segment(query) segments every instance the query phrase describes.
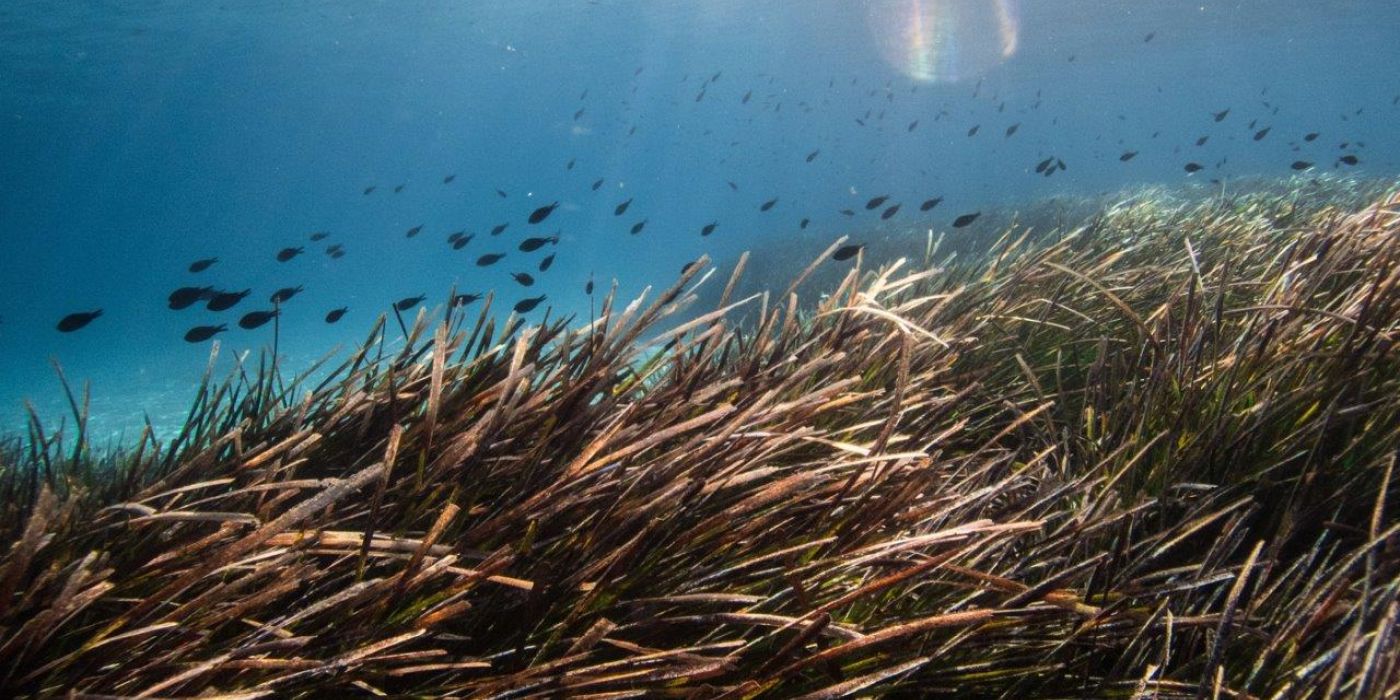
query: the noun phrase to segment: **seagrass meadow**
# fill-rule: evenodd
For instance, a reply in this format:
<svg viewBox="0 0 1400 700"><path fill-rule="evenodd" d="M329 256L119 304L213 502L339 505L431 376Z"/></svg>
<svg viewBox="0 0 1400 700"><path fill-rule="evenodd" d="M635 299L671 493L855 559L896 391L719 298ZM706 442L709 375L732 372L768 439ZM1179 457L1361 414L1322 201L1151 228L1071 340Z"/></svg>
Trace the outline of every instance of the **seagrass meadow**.
<svg viewBox="0 0 1400 700"><path fill-rule="evenodd" d="M85 439L82 391L70 392L74 417L62 427L33 422L0 450L0 694L16 697L753 697L1194 698L1393 697L1400 692L1400 530L1395 469L1400 436L1400 198L1393 183L1294 179L1187 198L1149 191L1105 204L1073 226L1055 230L1011 216L986 251L957 255L916 235L898 257L831 262L837 241L776 288L737 265L693 265L673 286L628 303L609 297L594 318L496 325L489 310L418 315L403 343L382 320L344 364L289 378L266 356L225 378L206 377L180 434L103 449Z"/></svg>

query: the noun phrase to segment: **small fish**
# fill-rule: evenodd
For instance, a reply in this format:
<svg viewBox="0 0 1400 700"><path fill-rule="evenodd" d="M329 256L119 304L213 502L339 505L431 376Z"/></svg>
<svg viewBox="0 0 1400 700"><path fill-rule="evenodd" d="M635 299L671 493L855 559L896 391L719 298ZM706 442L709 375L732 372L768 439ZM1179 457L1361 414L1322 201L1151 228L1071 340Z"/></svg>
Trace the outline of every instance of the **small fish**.
<svg viewBox="0 0 1400 700"><path fill-rule="evenodd" d="M847 208L848 209L843 209L838 212L848 217L853 217L857 214L854 210Z"/></svg>
<svg viewBox="0 0 1400 700"><path fill-rule="evenodd" d="M600 189L604 182L604 178L599 178L592 184L591 189L592 191L596 191Z"/></svg>
<svg viewBox="0 0 1400 700"><path fill-rule="evenodd" d="M476 262L476 265L483 267L492 265L505 257L505 254L486 254L479 257Z"/></svg>
<svg viewBox="0 0 1400 700"><path fill-rule="evenodd" d="M215 257L197 260L190 264L187 270L192 273L198 273L207 269L218 262L219 258Z"/></svg>
<svg viewBox="0 0 1400 700"><path fill-rule="evenodd" d="M405 238L412 238L418 235L422 231L423 225L417 225L410 228L406 231Z"/></svg>
<svg viewBox="0 0 1400 700"><path fill-rule="evenodd" d="M737 184L732 181L725 181L732 191L738 191L739 188Z"/></svg>
<svg viewBox="0 0 1400 700"><path fill-rule="evenodd" d="M298 286L279 289L270 296L270 302L276 304L285 303L294 297L304 289L299 284Z"/></svg>
<svg viewBox="0 0 1400 700"><path fill-rule="evenodd" d="M1213 114L1214 121L1218 123L1223 121L1230 113L1230 109L1228 108L1224 110Z"/></svg>
<svg viewBox="0 0 1400 700"><path fill-rule="evenodd" d="M256 311L250 312L241 317L238 323L239 327L248 330L252 330L264 325L271 320L279 315L279 311L274 310L272 311Z"/></svg>
<svg viewBox="0 0 1400 700"><path fill-rule="evenodd" d="M344 250L338 249L334 251L328 251L328 255L333 259L338 259L342 258L345 254Z"/></svg>
<svg viewBox="0 0 1400 700"><path fill-rule="evenodd" d="M426 295L420 295L415 297L408 297L401 299L394 303L394 309L401 312L406 311L416 306L421 303L426 299Z"/></svg>
<svg viewBox="0 0 1400 700"><path fill-rule="evenodd" d="M304 252L304 248L300 247L290 247L280 250L276 256L277 262L286 262L291 260L303 252Z"/></svg>
<svg viewBox="0 0 1400 700"><path fill-rule="evenodd" d="M1315 141L1319 136L1319 132L1310 132L1304 136L1304 141L1309 142Z"/></svg>
<svg viewBox="0 0 1400 700"><path fill-rule="evenodd" d="M468 234L459 238L451 244L454 250L460 250L466 246L474 238L474 234Z"/></svg>
<svg viewBox="0 0 1400 700"><path fill-rule="evenodd" d="M1184 170L1189 174L1198 172L1203 170L1203 166L1195 162L1189 162L1184 166Z"/></svg>
<svg viewBox="0 0 1400 700"><path fill-rule="evenodd" d="M576 121L580 120L585 114L585 108L579 108L573 115L573 120Z"/></svg>
<svg viewBox="0 0 1400 700"><path fill-rule="evenodd" d="M615 206L614 215L619 216L623 215L628 209L633 200L632 197Z"/></svg>
<svg viewBox="0 0 1400 700"><path fill-rule="evenodd" d="M212 311L223 311L231 308L237 304L251 293L251 289L246 289L241 292L222 292L213 294L209 299L206 305L206 309Z"/></svg>
<svg viewBox="0 0 1400 700"><path fill-rule="evenodd" d="M889 199L889 195L882 195L871 198L865 205L865 210L873 210L881 206Z"/></svg>
<svg viewBox="0 0 1400 700"><path fill-rule="evenodd" d="M1266 137L1271 130L1271 127L1266 127L1254 133L1253 140L1256 141L1260 141Z"/></svg>
<svg viewBox="0 0 1400 700"><path fill-rule="evenodd" d="M185 341L191 343L197 343L205 341L213 337L219 333L227 330L227 326L223 324L215 326L198 326L190 329L184 336Z"/></svg>
<svg viewBox="0 0 1400 700"><path fill-rule="evenodd" d="M1059 170L1063 171L1067 170L1067 167L1063 160L1056 158L1056 166Z"/></svg>
<svg viewBox="0 0 1400 700"><path fill-rule="evenodd" d="M975 137L980 129L980 123L979 125L975 125L968 130L967 135L969 137Z"/></svg>
<svg viewBox="0 0 1400 700"><path fill-rule="evenodd" d="M748 90L743 96L741 100L741 104L747 104L750 100L752 96L752 90Z"/></svg>
<svg viewBox="0 0 1400 700"><path fill-rule="evenodd" d="M883 211L881 215L881 220L888 220L897 214L901 206L900 204L894 204Z"/></svg>
<svg viewBox="0 0 1400 700"><path fill-rule="evenodd" d="M1338 158L1338 162L1351 166L1355 166L1360 162L1358 157L1354 155L1348 154Z"/></svg>
<svg viewBox="0 0 1400 700"><path fill-rule="evenodd" d="M518 249L523 252L532 252L548 244L558 244L559 238L557 235L548 237L534 237L526 239L519 244Z"/></svg>
<svg viewBox="0 0 1400 700"><path fill-rule="evenodd" d="M317 231L309 234L309 240L313 242L319 242L324 240L330 236L329 232L323 231Z"/></svg>
<svg viewBox="0 0 1400 700"><path fill-rule="evenodd" d="M364 187L363 194L367 196L374 192L377 187L372 185L365 188Z"/></svg>
<svg viewBox="0 0 1400 700"><path fill-rule="evenodd" d="M820 148L811 152L806 156L805 160L808 164L812 162L817 158L820 153Z"/></svg>
<svg viewBox="0 0 1400 700"><path fill-rule="evenodd" d="M337 323L348 311L348 307L339 307L341 308L334 309L328 312L325 317L325 323L330 324Z"/></svg>
<svg viewBox="0 0 1400 700"><path fill-rule="evenodd" d="M644 228L648 220L644 219L635 224L631 227L630 232L633 235L639 234Z"/></svg>
<svg viewBox="0 0 1400 700"><path fill-rule="evenodd" d="M443 184L449 184L455 180L456 174L448 174L442 180Z"/></svg>
<svg viewBox="0 0 1400 700"><path fill-rule="evenodd" d="M594 283L592 277L590 276L585 285L584 291L586 295L592 295L594 291Z"/></svg>
<svg viewBox="0 0 1400 700"><path fill-rule="evenodd" d="M805 217L800 220L799 224L799 228L803 230L807 229L810 223L810 219Z"/></svg>
<svg viewBox="0 0 1400 700"><path fill-rule="evenodd" d="M1139 152L1133 151L1126 151L1118 158L1122 162L1127 162L1133 159Z"/></svg>
<svg viewBox="0 0 1400 700"><path fill-rule="evenodd" d="M921 204L920 209L921 212L926 212L938 206L943 201L943 197L936 197L925 201Z"/></svg>
<svg viewBox="0 0 1400 700"><path fill-rule="evenodd" d="M521 272L514 273L510 275L520 284L527 287L533 285L535 280L530 274Z"/></svg>
<svg viewBox="0 0 1400 700"><path fill-rule="evenodd" d="M405 186L404 184L400 184L395 187L393 191L397 194L402 192Z"/></svg>
<svg viewBox="0 0 1400 700"><path fill-rule="evenodd" d="M971 224L979 217L981 212L980 211L959 216L954 220L952 224L954 228L962 228Z"/></svg>
<svg viewBox="0 0 1400 700"><path fill-rule="evenodd" d="M556 201L548 205L542 206L534 210L530 215L528 219L530 224L539 224L551 215L558 206L560 204Z"/></svg>
<svg viewBox="0 0 1400 700"><path fill-rule="evenodd" d="M182 287L172 292L168 297L168 308L175 310L181 310L187 308L202 299L207 299L213 292L213 287Z"/></svg>
<svg viewBox="0 0 1400 700"><path fill-rule="evenodd" d="M1037 164L1035 171L1037 173L1044 173L1054 162L1054 158L1050 157L1045 159Z"/></svg>
<svg viewBox="0 0 1400 700"><path fill-rule="evenodd" d="M514 312L523 314L530 312L546 299L546 295L539 295L541 296L521 300L514 305Z"/></svg>
<svg viewBox="0 0 1400 700"><path fill-rule="evenodd" d="M1155 31L1148 33L1144 38L1143 42L1146 43L1151 42L1156 35Z"/></svg>
<svg viewBox="0 0 1400 700"><path fill-rule="evenodd" d="M850 244L837 249L832 256L833 261L843 261L848 260L856 256L865 246L862 244Z"/></svg>
<svg viewBox="0 0 1400 700"><path fill-rule="evenodd" d="M556 255L552 252L551 254L542 259L537 267L538 271L542 273L547 271L552 265Z"/></svg>
<svg viewBox="0 0 1400 700"><path fill-rule="evenodd" d="M1291 168L1296 171L1306 170L1313 167L1313 163L1308 161L1298 160L1292 163Z"/></svg>
<svg viewBox="0 0 1400 700"><path fill-rule="evenodd" d="M760 205L759 210L762 212L766 212L770 210L775 206L778 201L778 198L774 198L766 201Z"/></svg>
<svg viewBox="0 0 1400 700"><path fill-rule="evenodd" d="M501 198L508 198L508 194L504 191L500 189L496 189L495 191L497 195Z"/></svg>
<svg viewBox="0 0 1400 700"><path fill-rule="evenodd" d="M1195 143L1196 146L1202 146L1206 144L1210 136L1206 135L1198 138Z"/></svg>
<svg viewBox="0 0 1400 700"><path fill-rule="evenodd" d="M468 305L480 299L482 295L476 294L461 293L463 294L457 294L452 297L451 304L452 307L460 307Z"/></svg>
<svg viewBox="0 0 1400 700"><path fill-rule="evenodd" d="M708 236L712 234L717 227L717 222L712 222L702 227L700 234L703 236Z"/></svg>
<svg viewBox="0 0 1400 700"><path fill-rule="evenodd" d="M1015 134L1018 130L1020 126L1020 122L1013 124L1006 129L1005 136L1007 138L1009 138Z"/></svg>
<svg viewBox="0 0 1400 700"><path fill-rule="evenodd" d="M912 132L917 128L919 124L919 120L915 119L907 127L907 132Z"/></svg>
<svg viewBox="0 0 1400 700"><path fill-rule="evenodd" d="M448 244L454 243L459 240L465 235L465 231L460 231L452 232L447 238Z"/></svg>
<svg viewBox="0 0 1400 700"><path fill-rule="evenodd" d="M103 309L98 309L88 312L78 312L67 315L58 322L56 327L59 332L70 333L83 328L89 324L103 313Z"/></svg>
<svg viewBox="0 0 1400 700"><path fill-rule="evenodd" d="M490 235L494 236L498 236L508 228L509 223L504 223L494 226L491 230Z"/></svg>

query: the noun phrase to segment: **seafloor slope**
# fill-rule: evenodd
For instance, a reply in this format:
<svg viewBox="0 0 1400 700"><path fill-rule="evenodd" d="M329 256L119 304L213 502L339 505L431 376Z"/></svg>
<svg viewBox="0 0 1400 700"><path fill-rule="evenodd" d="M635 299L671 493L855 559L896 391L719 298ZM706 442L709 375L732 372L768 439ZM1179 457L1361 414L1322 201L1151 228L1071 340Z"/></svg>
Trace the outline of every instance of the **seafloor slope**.
<svg viewBox="0 0 1400 700"><path fill-rule="evenodd" d="M203 389L180 438L98 455L76 431L9 442L0 456L0 526L10 544L0 564L0 693L250 697L369 693L506 697L835 697L859 692L970 697L1377 697L1397 692L1396 624L1400 592L1395 462L1400 445L1400 198L1351 182L1314 190L1294 181L1242 193L1183 199L1140 195L1101 209L1083 228L1024 236L1021 221L988 254L952 260L915 242L903 264L813 262L823 286L799 300L780 289L752 298L741 270L711 276L717 309L666 332L669 311L692 297L703 266L655 301L608 307L594 326L507 329L460 315L443 324L423 316L405 351L384 357L381 330L329 380L311 387L257 366Z"/></svg>

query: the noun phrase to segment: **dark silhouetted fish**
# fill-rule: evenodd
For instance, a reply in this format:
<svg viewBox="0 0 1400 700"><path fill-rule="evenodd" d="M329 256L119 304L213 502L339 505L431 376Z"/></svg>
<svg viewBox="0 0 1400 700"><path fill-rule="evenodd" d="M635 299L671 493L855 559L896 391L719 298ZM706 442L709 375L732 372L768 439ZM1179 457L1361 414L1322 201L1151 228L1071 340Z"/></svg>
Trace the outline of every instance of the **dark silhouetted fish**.
<svg viewBox="0 0 1400 700"><path fill-rule="evenodd" d="M304 248L300 247L291 247L280 250L276 256L277 261L282 262L287 262L304 252Z"/></svg>
<svg viewBox="0 0 1400 700"><path fill-rule="evenodd" d="M412 238L418 235L421 231L423 227L422 225L416 225L416 226L409 228L406 232L405 236L408 238Z"/></svg>
<svg viewBox="0 0 1400 700"><path fill-rule="evenodd" d="M887 220L896 215L900 208L901 204L894 204L883 211L881 215L881 220Z"/></svg>
<svg viewBox="0 0 1400 700"><path fill-rule="evenodd" d="M592 295L594 290L594 284L591 274L585 285L584 292L588 295Z"/></svg>
<svg viewBox="0 0 1400 700"><path fill-rule="evenodd" d="M975 137L980 129L980 123L979 125L975 125L968 130L967 135L969 137Z"/></svg>
<svg viewBox="0 0 1400 700"><path fill-rule="evenodd" d="M365 195L369 195L376 190L376 186L371 185L364 188L363 193Z"/></svg>
<svg viewBox="0 0 1400 700"><path fill-rule="evenodd" d="M449 184L455 180L455 174L448 174L443 179L443 184Z"/></svg>
<svg viewBox="0 0 1400 700"><path fill-rule="evenodd" d="M505 254L497 254L494 253L490 254L486 254L479 257L476 262L476 265L484 267L492 265L505 257Z"/></svg>
<svg viewBox="0 0 1400 700"><path fill-rule="evenodd" d="M1311 168L1314 164L1308 161L1298 160L1292 163L1291 168L1296 171L1302 171Z"/></svg>
<svg viewBox="0 0 1400 700"><path fill-rule="evenodd" d="M546 295L539 296L522 300L516 303L513 308L516 313L524 314L533 310L546 299Z"/></svg>
<svg viewBox="0 0 1400 700"><path fill-rule="evenodd" d="M447 238L447 242L450 244L455 243L463 237L467 233L463 230L450 233Z"/></svg>
<svg viewBox="0 0 1400 700"><path fill-rule="evenodd" d="M518 249L523 252L532 252L548 244L557 244L560 238L557 236L527 238L519 244Z"/></svg>
<svg viewBox="0 0 1400 700"><path fill-rule="evenodd" d="M219 258L213 257L214 258L209 258L197 260L190 264L188 268L188 272L195 273L202 272L218 262Z"/></svg>
<svg viewBox="0 0 1400 700"><path fill-rule="evenodd" d="M303 286L299 285L298 286L279 289L270 296L270 303L279 304L287 302L298 294L303 290Z"/></svg>
<svg viewBox="0 0 1400 700"><path fill-rule="evenodd" d="M246 289L241 292L222 292L214 294L210 297L206 305L207 310L214 311L224 311L231 308L237 304L251 293L251 289Z"/></svg>
<svg viewBox="0 0 1400 700"><path fill-rule="evenodd" d="M1020 123L1015 123L1007 128L1005 133L1006 139L1012 136L1019 130Z"/></svg>
<svg viewBox="0 0 1400 700"><path fill-rule="evenodd" d="M592 191L596 191L602 186L604 182L604 178L599 178L593 183L591 187Z"/></svg>
<svg viewBox="0 0 1400 700"><path fill-rule="evenodd" d="M1319 137L1319 133L1315 132L1310 132L1304 136L1304 141L1309 142L1315 141Z"/></svg>
<svg viewBox="0 0 1400 700"><path fill-rule="evenodd" d="M920 211L926 212L938 206L943 201L943 197L937 197L935 198L929 199L923 202L920 207Z"/></svg>
<svg viewBox="0 0 1400 700"><path fill-rule="evenodd" d="M1189 162L1184 166L1184 170L1188 173L1195 173L1201 171L1204 167L1195 162Z"/></svg>
<svg viewBox="0 0 1400 700"><path fill-rule="evenodd" d="M500 189L496 189L495 191L497 195L501 198L507 198L508 194L504 191Z"/></svg>
<svg viewBox="0 0 1400 700"><path fill-rule="evenodd" d="M759 210L762 212L766 212L770 210L775 206L778 201L778 198L774 198L766 201L760 205Z"/></svg>
<svg viewBox="0 0 1400 700"><path fill-rule="evenodd" d="M452 296L451 304L454 308L468 305L480 299L482 295L476 294L463 293Z"/></svg>
<svg viewBox="0 0 1400 700"><path fill-rule="evenodd" d="M1209 135L1205 135L1200 137L1196 140L1195 145L1199 147L1205 145L1209 139Z"/></svg>
<svg viewBox="0 0 1400 700"><path fill-rule="evenodd" d="M338 322L348 311L348 307L342 307L332 310L327 313L324 320L328 324L333 324Z"/></svg>
<svg viewBox="0 0 1400 700"><path fill-rule="evenodd" d="M808 154L805 159L806 163L811 163L817 158L820 153L820 149L817 149Z"/></svg>
<svg viewBox="0 0 1400 700"><path fill-rule="evenodd" d="M965 227L973 223L980 215L980 211L959 216L954 220L952 224L954 228L960 228Z"/></svg>
<svg viewBox="0 0 1400 700"><path fill-rule="evenodd" d="M219 333L227 330L227 326L224 323L216 326L198 326L190 329L184 336L185 341L191 343L199 343L210 339Z"/></svg>
<svg viewBox="0 0 1400 700"><path fill-rule="evenodd" d="M1344 164L1351 166L1355 166L1360 162L1358 157L1354 155L1349 154L1338 157L1338 162Z"/></svg>
<svg viewBox="0 0 1400 700"><path fill-rule="evenodd" d="M213 287L183 287L172 291L168 297L168 308L175 310L181 310L187 308L200 300L209 298L213 291Z"/></svg>
<svg viewBox="0 0 1400 700"><path fill-rule="evenodd" d="M726 181L726 184L730 187L732 191L736 191L739 189L737 184L732 181Z"/></svg>
<svg viewBox="0 0 1400 700"><path fill-rule="evenodd" d="M313 242L319 242L324 240L330 236L329 232L323 231L317 231L309 234L309 240Z"/></svg>
<svg viewBox="0 0 1400 700"><path fill-rule="evenodd" d="M615 206L614 213L615 216L622 216L628 209L633 200L630 198Z"/></svg>
<svg viewBox="0 0 1400 700"><path fill-rule="evenodd" d="M509 223L502 223L504 224L499 224L493 227L490 232L490 235L494 236L498 236L508 228Z"/></svg>
<svg viewBox="0 0 1400 700"><path fill-rule="evenodd" d="M832 256L833 261L843 261L848 260L856 256L864 248L864 244L850 244L837 249Z"/></svg>
<svg viewBox="0 0 1400 700"><path fill-rule="evenodd" d="M64 333L68 333L76 331L85 327L98 317L102 315L102 309L98 309L90 312L78 312L67 315L60 320L56 326L57 330Z"/></svg>
<svg viewBox="0 0 1400 700"><path fill-rule="evenodd" d="M414 297L409 297L401 299L394 303L394 309L401 312L411 309L421 303L426 299L426 295L421 295Z"/></svg>
<svg viewBox="0 0 1400 700"><path fill-rule="evenodd" d="M1037 164L1035 171L1037 173L1044 173L1054 162L1054 158L1050 157L1045 159Z"/></svg>
<svg viewBox="0 0 1400 700"><path fill-rule="evenodd" d="M1144 43L1151 42L1156 35L1155 31L1148 33L1144 38Z"/></svg>
<svg viewBox="0 0 1400 700"><path fill-rule="evenodd" d="M399 184L393 189L394 193L400 193L404 190L405 186L404 184Z"/></svg>
<svg viewBox="0 0 1400 700"><path fill-rule="evenodd" d="M747 104L750 100L752 96L752 90L750 90L745 93L741 99L741 104Z"/></svg>
<svg viewBox="0 0 1400 700"><path fill-rule="evenodd" d="M534 210L530 215L528 219L530 224L538 224L548 218L558 206L559 203L557 201L548 205L542 206Z"/></svg>
<svg viewBox="0 0 1400 700"><path fill-rule="evenodd" d="M889 199L889 195L882 195L871 198L865 205L865 210L873 210L881 206Z"/></svg>
<svg viewBox="0 0 1400 700"><path fill-rule="evenodd" d="M1122 162L1126 162L1132 160L1136 156L1138 152L1134 151L1126 151L1118 158Z"/></svg>
<svg viewBox="0 0 1400 700"><path fill-rule="evenodd" d="M250 312L241 317L238 324L242 328L248 330L255 329L265 324L277 316L279 312L275 310L271 311L256 311Z"/></svg>
<svg viewBox="0 0 1400 700"><path fill-rule="evenodd" d="M803 230L807 229L810 223L810 219L805 217L800 220L799 224L799 228Z"/></svg>
<svg viewBox="0 0 1400 700"><path fill-rule="evenodd" d="M838 212L848 217L854 217L857 213L853 210L848 208L849 209L843 209Z"/></svg>
<svg viewBox="0 0 1400 700"><path fill-rule="evenodd" d="M1213 114L1214 121L1218 123L1223 121L1230 113L1230 109L1228 108L1224 110Z"/></svg>
<svg viewBox="0 0 1400 700"><path fill-rule="evenodd" d="M907 127L907 132L911 132L915 130L919 124L919 120L915 119Z"/></svg>
<svg viewBox="0 0 1400 700"><path fill-rule="evenodd" d="M1266 127L1254 133L1253 140L1256 141L1260 141L1266 137L1271 130L1271 127Z"/></svg>
<svg viewBox="0 0 1400 700"><path fill-rule="evenodd" d="M453 250L460 250L470 243L470 241L474 238L474 234L468 234L462 236L452 243Z"/></svg>
<svg viewBox="0 0 1400 700"><path fill-rule="evenodd" d="M521 272L511 273L511 275L517 282L523 286L532 286L535 280L530 274Z"/></svg>
<svg viewBox="0 0 1400 700"><path fill-rule="evenodd" d="M552 265L556 255L552 252L551 254L542 259L537 267L539 272L546 272Z"/></svg>
<svg viewBox="0 0 1400 700"><path fill-rule="evenodd" d="M643 219L632 226L629 232L634 235L639 234L644 228L647 222L647 219Z"/></svg>

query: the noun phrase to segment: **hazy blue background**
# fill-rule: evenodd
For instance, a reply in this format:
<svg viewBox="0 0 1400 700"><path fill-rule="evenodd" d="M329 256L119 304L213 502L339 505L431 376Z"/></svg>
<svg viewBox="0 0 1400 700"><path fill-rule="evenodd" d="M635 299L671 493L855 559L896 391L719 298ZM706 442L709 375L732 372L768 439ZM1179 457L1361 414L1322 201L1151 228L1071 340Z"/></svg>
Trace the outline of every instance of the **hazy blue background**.
<svg viewBox="0 0 1400 700"><path fill-rule="evenodd" d="M284 308L283 350L291 366L357 341L392 300L423 293L440 305L449 287L502 293L502 306L544 292L558 311L587 313L584 281L618 279L625 295L671 276L703 251L727 260L749 246L782 244L810 216L809 236L832 238L880 221L861 205L878 193L904 205L888 224L943 231L956 214L1059 194L1090 194L1145 182L1180 183L1189 159L1209 166L1191 180L1291 173L1290 163L1303 158L1328 171L1344 151L1362 158L1354 172L1388 177L1398 171L1400 4L1389 0L1001 0L640 0L469 2L368 1L8 2L0 11L0 433L21 425L24 396L50 419L65 412L49 358L59 358L71 379L93 381L96 436L138 426L144 410L162 427L179 420L210 349L180 339L190 326L227 322L223 355L268 344L272 326L249 333L234 324L278 287L303 284L307 291ZM255 292L230 313L166 309L170 290L194 284ZM530 269L548 250L529 255L514 250L522 237L563 231L554 268L528 291L507 274ZM106 313L82 332L60 335L53 326L66 313L99 307ZM332 261L305 237L327 230L348 254ZM524 223L532 208L557 200L562 207L540 227ZM1046 179L1031 171L1051 154L1070 167ZM452 251L443 239L460 228L477 234L466 250ZM277 249L307 244L308 254L284 265L273 261ZM201 276L185 271L191 261L209 255L222 261ZM352 309L338 327L323 324L325 311L345 304ZM510 252L495 268L471 262L485 252ZM1257 143L1246 125L1256 119L1272 133ZM942 206L921 216L919 201L944 195ZM613 206L633 197L627 216L613 217ZM1228 106L1232 115L1219 125L1209 115ZM697 230L712 220L720 227L703 240ZM627 228L645 217L646 231L631 237ZM403 231L420 223L424 233L410 241ZM781 199L770 213L757 211L772 196ZM511 227L497 239L488 230L508 221Z"/></svg>

